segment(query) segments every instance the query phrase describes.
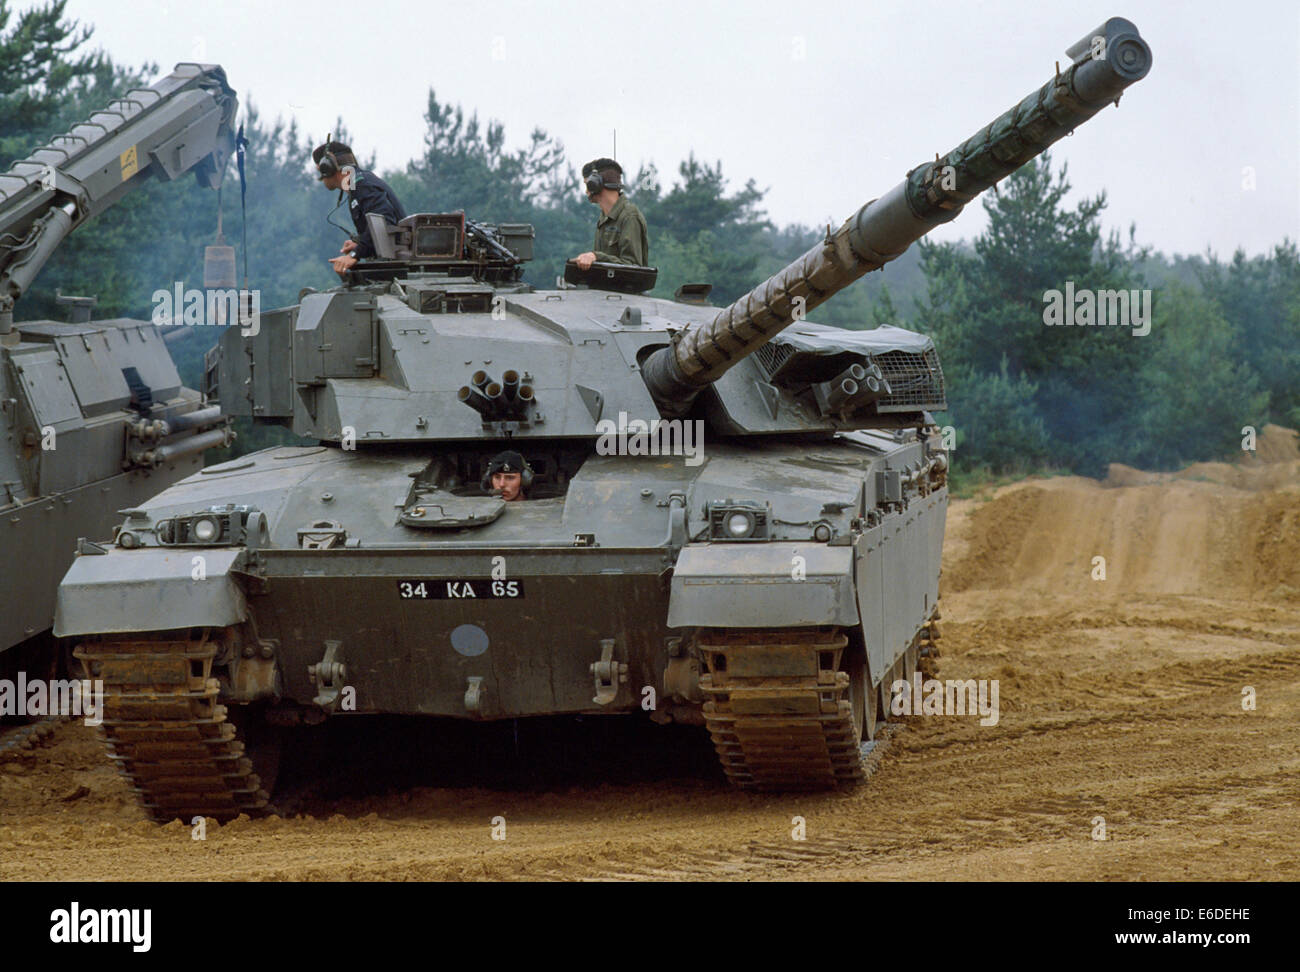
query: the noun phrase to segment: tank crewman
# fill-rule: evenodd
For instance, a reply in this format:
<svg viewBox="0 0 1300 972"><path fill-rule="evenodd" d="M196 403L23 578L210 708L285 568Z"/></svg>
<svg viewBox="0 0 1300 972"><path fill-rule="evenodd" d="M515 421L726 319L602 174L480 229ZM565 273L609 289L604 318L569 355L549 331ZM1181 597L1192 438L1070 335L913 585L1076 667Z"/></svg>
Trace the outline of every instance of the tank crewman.
<svg viewBox="0 0 1300 972"><path fill-rule="evenodd" d="M485 490L490 489L501 494L503 500L508 502L526 499L525 492L532 482L533 470L517 451L503 451L492 458L483 477L482 485Z"/></svg>
<svg viewBox="0 0 1300 972"><path fill-rule="evenodd" d="M371 171L360 168L350 147L342 142L329 141L313 149L312 157L320 180L330 191L345 191L348 195L350 212L356 233L340 247L340 255L329 260L333 269L341 276L359 260L374 256L375 252L366 216L371 213L378 214L393 225L406 216L403 206L387 183Z"/></svg>
<svg viewBox="0 0 1300 972"><path fill-rule="evenodd" d="M642 213L623 193L622 168L614 159L598 158L587 163L582 167L583 189L590 201L599 206L602 215L597 221L593 249L573 259L581 270L587 270L595 261L643 266L648 265L649 255L647 225Z"/></svg>

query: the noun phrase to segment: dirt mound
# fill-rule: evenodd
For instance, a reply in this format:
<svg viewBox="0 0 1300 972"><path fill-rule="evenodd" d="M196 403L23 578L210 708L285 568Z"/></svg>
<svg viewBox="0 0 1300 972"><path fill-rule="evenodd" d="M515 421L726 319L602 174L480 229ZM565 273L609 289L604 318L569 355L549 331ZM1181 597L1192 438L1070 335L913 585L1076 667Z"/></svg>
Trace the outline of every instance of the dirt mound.
<svg viewBox="0 0 1300 972"><path fill-rule="evenodd" d="M1300 461L1300 431L1270 424L1264 427L1257 441L1257 450L1242 461L1257 461L1263 463L1275 463Z"/></svg>
<svg viewBox="0 0 1300 972"><path fill-rule="evenodd" d="M1209 482L1244 490L1268 490L1281 489L1300 482L1300 432L1270 423L1261 430L1256 440L1254 451L1244 451L1231 462L1199 462L1175 472L1149 472L1118 463L1110 463L1104 485L1123 487L1164 484L1174 482Z"/></svg>
<svg viewBox="0 0 1300 972"><path fill-rule="evenodd" d="M1126 594L1168 594L1214 597L1226 595L1291 600L1300 599L1300 458L1296 457L1295 433L1268 425L1258 455L1238 464L1200 463L1176 473L1146 473L1115 465L1105 482L1076 477L1031 480L1003 487L988 501L968 510L945 570L944 589L951 591L1014 588L1106 598Z"/></svg>

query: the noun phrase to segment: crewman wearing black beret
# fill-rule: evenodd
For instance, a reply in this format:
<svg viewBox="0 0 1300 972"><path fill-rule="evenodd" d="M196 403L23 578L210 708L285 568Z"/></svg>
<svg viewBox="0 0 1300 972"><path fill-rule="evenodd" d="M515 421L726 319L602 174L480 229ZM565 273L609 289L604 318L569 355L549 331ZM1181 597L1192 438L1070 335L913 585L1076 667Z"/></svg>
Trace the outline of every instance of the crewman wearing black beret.
<svg viewBox="0 0 1300 972"><path fill-rule="evenodd" d="M533 470L519 452L508 450L498 454L491 459L483 476L482 485L485 491L489 490L500 495L507 502L525 499L525 491L532 484Z"/></svg>

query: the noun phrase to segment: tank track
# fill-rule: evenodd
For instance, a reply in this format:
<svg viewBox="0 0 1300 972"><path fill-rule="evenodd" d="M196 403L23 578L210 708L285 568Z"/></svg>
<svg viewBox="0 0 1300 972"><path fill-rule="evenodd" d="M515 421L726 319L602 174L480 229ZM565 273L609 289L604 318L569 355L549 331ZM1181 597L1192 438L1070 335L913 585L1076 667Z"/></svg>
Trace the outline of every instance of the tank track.
<svg viewBox="0 0 1300 972"><path fill-rule="evenodd" d="M696 641L709 671L700 677L700 688L708 698L703 707L705 721L729 781L740 788L764 790L813 790L856 785L865 779L859 733L855 726L849 694L850 676L839 669L848 638L838 629L801 628L797 629L701 629Z"/></svg>
<svg viewBox="0 0 1300 972"><path fill-rule="evenodd" d="M0 734L0 763L8 761L20 761L31 755L35 747L48 744L59 727L71 717L60 715L50 715L28 725L18 727Z"/></svg>
<svg viewBox="0 0 1300 972"><path fill-rule="evenodd" d="M266 811L269 800L222 705L216 703L220 685L210 672L221 645L206 630L177 636L140 636L110 637L80 644L74 652L90 677L104 680L104 718L102 726L110 757L130 783L145 810L158 822L204 816L227 820L242 814L253 816Z"/></svg>

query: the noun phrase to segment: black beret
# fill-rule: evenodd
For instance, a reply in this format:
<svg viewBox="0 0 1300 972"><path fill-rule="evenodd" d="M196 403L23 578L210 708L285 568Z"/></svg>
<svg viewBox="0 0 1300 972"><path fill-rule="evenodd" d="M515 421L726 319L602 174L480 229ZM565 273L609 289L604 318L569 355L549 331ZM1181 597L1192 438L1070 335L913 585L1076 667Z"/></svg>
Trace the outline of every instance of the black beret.
<svg viewBox="0 0 1300 972"><path fill-rule="evenodd" d="M616 170L621 177L623 174L623 169L614 159L603 157L591 161L585 164L582 169L582 176L585 178L593 172L598 171L603 172L610 169Z"/></svg>
<svg viewBox="0 0 1300 972"><path fill-rule="evenodd" d="M520 453L513 451L504 451L493 457L488 466L488 476L498 472L522 473L525 466L524 460Z"/></svg>

